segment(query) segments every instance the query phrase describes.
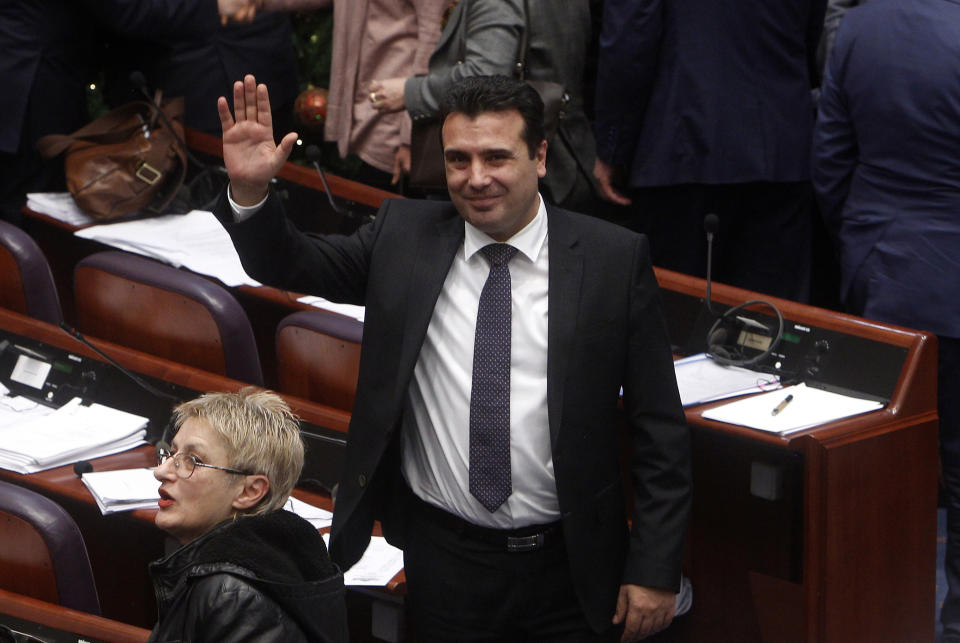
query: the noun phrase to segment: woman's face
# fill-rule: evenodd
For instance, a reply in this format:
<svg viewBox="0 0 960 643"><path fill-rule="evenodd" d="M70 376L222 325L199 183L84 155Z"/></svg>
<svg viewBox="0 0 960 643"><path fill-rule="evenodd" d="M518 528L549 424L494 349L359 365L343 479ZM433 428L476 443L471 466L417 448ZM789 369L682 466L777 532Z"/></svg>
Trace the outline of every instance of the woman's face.
<svg viewBox="0 0 960 643"><path fill-rule="evenodd" d="M175 461L171 458L155 469L154 476L161 484L159 490L161 498L158 503L159 510L155 518L156 525L184 544L197 538L214 526L235 514L234 502L243 489L244 476L206 467L196 467L190 477L185 479L179 477L174 465ZM226 448L213 430L204 421L191 418L184 422L171 443L171 451L174 455L181 453L196 456L201 463L230 467Z"/></svg>

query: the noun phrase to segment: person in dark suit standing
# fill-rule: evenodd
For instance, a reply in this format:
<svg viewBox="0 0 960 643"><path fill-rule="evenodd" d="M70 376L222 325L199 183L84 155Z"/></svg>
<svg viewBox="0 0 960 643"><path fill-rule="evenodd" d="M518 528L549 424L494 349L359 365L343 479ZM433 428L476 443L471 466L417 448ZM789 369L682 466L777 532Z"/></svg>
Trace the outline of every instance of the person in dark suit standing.
<svg viewBox="0 0 960 643"><path fill-rule="evenodd" d="M940 448L948 533L945 562L948 591L941 610L945 641L960 641L960 154L960 3L948 0L918 0L907 3L890 0L873 0L847 12L839 27L823 85L813 143L813 182L825 221L839 252L842 298L849 312L869 318L933 332L938 336L938 408L940 419Z"/></svg>
<svg viewBox="0 0 960 643"><path fill-rule="evenodd" d="M715 249L714 278L744 288L800 301L809 297L812 196L809 183L809 152L814 113L811 91L816 79L815 55L823 23L826 0L738 0L730 3L711 0L605 0L598 64L595 130L598 160L594 173L606 199L635 208L635 226L650 233L654 264L693 275L705 275L706 243L702 225L705 213L719 214L720 228ZM621 171L628 193L617 188L617 173Z"/></svg>
<svg viewBox="0 0 960 643"><path fill-rule="evenodd" d="M387 539L404 549L410 613L419 641L548 641L633 640L664 628L673 618L690 494L689 443L646 239L610 224L543 204L536 181L546 172L541 100L532 88L505 77L474 77L457 82L446 99L442 135L451 203L409 200L385 200L374 222L350 236L307 237L291 227L268 183L295 143L293 132L273 145L267 88L248 76L235 86L233 115L224 97L217 103L224 131L224 158L232 183L214 210L233 239L246 270L264 283L367 306L360 371L343 472L336 500L331 546L333 559L348 569L366 549L374 519L380 519ZM627 529L618 429L626 421L631 447L632 529ZM618 410L622 385L624 414Z"/></svg>

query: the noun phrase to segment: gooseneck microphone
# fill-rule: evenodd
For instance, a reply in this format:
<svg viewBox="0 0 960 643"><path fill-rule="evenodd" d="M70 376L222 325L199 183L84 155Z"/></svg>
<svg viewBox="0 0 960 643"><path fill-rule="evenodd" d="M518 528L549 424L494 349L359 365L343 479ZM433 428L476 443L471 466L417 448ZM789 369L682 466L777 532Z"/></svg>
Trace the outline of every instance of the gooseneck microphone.
<svg viewBox="0 0 960 643"><path fill-rule="evenodd" d="M706 287L706 306L709 313L713 314L711 297L712 275L712 257L714 236L717 232L719 227L719 219L717 215L713 213L709 213L704 218L704 228L706 233L707 243Z"/></svg>
<svg viewBox="0 0 960 643"><path fill-rule="evenodd" d="M322 152L318 146L311 144L306 147L304 151L307 159L313 166L319 176L331 208L336 213L349 218L354 218L356 214L336 203L326 178L325 173L319 163L322 158Z"/></svg>
<svg viewBox="0 0 960 643"><path fill-rule="evenodd" d="M161 398L170 400L178 404L181 400L177 396L161 391L143 380L93 344L87 339L77 330L64 322L60 322L59 327L66 333L92 350L101 357L108 363L142 388L153 395Z"/></svg>

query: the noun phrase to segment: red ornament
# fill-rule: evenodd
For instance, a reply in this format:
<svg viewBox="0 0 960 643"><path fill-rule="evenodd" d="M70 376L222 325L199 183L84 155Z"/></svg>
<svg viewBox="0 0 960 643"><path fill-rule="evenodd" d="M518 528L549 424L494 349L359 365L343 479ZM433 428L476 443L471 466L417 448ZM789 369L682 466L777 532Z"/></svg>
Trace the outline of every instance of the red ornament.
<svg viewBox="0 0 960 643"><path fill-rule="evenodd" d="M322 133L327 112L328 90L324 88L311 88L300 93L295 102L294 111L297 119L304 129L313 133Z"/></svg>

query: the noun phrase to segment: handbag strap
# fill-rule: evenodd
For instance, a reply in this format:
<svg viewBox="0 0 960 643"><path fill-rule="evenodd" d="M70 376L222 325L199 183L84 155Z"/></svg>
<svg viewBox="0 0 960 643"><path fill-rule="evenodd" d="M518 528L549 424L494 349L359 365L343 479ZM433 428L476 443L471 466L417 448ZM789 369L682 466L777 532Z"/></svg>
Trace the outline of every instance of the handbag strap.
<svg viewBox="0 0 960 643"><path fill-rule="evenodd" d="M527 61L529 50L530 18L529 0L523 0L524 20L524 27L518 48L515 66L515 73L519 81L525 81Z"/></svg>
<svg viewBox="0 0 960 643"><path fill-rule="evenodd" d="M36 148L43 158L52 158L63 152L77 141L82 141L100 144L110 144L127 140L133 133L148 123L145 119L140 123L124 127L133 117L149 114L153 111L163 109L170 119L183 119L183 100L176 99L166 102L161 108L148 101L137 101L125 104L111 111L69 135L57 134L47 135L37 141Z"/></svg>

